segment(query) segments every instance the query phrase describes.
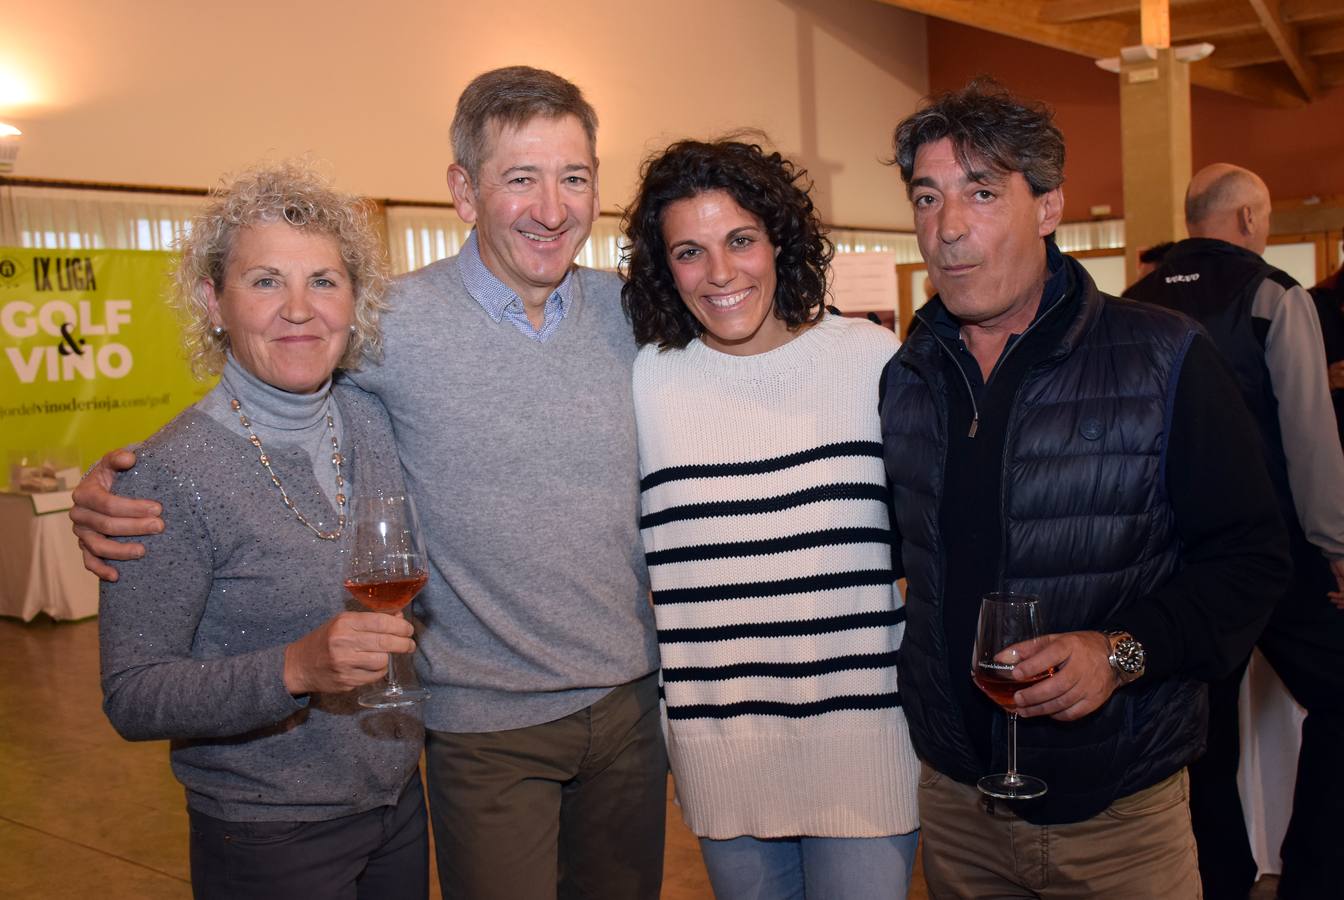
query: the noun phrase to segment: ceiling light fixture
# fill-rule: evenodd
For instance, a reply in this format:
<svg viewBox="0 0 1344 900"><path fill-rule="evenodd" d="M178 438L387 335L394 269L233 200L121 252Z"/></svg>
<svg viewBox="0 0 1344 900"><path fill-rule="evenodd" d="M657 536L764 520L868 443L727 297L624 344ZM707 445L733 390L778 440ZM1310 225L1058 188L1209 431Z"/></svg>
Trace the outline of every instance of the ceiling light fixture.
<svg viewBox="0 0 1344 900"><path fill-rule="evenodd" d="M13 171L17 157L22 133L19 129L6 123L0 122L0 174L6 174Z"/></svg>

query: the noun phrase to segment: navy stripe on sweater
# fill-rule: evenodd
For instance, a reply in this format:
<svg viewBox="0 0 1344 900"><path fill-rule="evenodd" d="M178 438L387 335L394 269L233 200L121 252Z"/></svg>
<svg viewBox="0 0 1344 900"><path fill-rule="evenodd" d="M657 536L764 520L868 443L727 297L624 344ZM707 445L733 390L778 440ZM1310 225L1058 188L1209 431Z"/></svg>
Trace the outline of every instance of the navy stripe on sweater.
<svg viewBox="0 0 1344 900"><path fill-rule="evenodd" d="M897 609L858 613L816 619L760 622L693 628L658 629L658 639L661 644L700 643L751 638L772 638L826 634L849 630L890 627L905 621L906 614L903 606Z"/></svg>
<svg viewBox="0 0 1344 900"><path fill-rule="evenodd" d="M642 492L669 481L696 478L740 476L778 471L822 459L852 456L883 458L883 448L881 443L869 441L848 441L824 445L774 458L734 463L694 464L669 467L652 472L641 479L640 486Z"/></svg>
<svg viewBox="0 0 1344 900"><path fill-rule="evenodd" d="M890 544L893 537L889 528L843 527L792 535L774 539L685 546L646 553L646 562L649 566L692 561L778 554L807 548L865 543Z"/></svg>
<svg viewBox="0 0 1344 900"><path fill-rule="evenodd" d="M778 496L729 501L716 501L675 506L641 516L639 525L642 530L675 521L704 518L761 514L775 512L809 504L834 500L862 499L888 502L886 486L870 483L838 483L818 486Z"/></svg>
<svg viewBox="0 0 1344 900"><path fill-rule="evenodd" d="M765 597L832 590L858 586L879 585L890 586L896 578L890 567L882 569L849 571L768 581L740 583L669 589L652 592L653 604L657 606L684 603L708 602L755 597Z"/></svg>
<svg viewBox="0 0 1344 900"><path fill-rule="evenodd" d="M855 654L803 662L747 662L717 666L692 666L662 669L663 683L716 681L748 677L805 678L845 671L886 668L896 666L898 651L894 650L880 653Z"/></svg>
<svg viewBox="0 0 1344 900"><path fill-rule="evenodd" d="M778 701L758 700L741 701L728 704L694 704L683 706L667 705L667 717L672 720L703 718L724 719L747 715L774 716L790 718L806 718L843 710L868 710L894 708L902 705L899 692L870 695L843 695L805 703L790 703Z"/></svg>

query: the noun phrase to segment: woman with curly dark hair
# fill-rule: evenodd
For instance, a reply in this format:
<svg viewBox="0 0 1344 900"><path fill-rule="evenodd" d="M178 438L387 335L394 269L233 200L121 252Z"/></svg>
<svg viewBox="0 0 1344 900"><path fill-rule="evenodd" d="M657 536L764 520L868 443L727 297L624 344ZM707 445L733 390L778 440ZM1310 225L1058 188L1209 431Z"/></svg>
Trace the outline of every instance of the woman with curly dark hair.
<svg viewBox="0 0 1344 900"><path fill-rule="evenodd" d="M917 840L916 765L898 695L895 657L903 631L902 600L894 583L877 395L880 373L898 345L893 333L865 321L830 315L823 307L831 248L808 193L805 171L752 142L678 142L645 163L639 194L624 223L628 243L623 301L642 348L633 371L642 494L642 529L658 626L668 750L687 825L698 835L710 878L718 898L905 896Z"/></svg>

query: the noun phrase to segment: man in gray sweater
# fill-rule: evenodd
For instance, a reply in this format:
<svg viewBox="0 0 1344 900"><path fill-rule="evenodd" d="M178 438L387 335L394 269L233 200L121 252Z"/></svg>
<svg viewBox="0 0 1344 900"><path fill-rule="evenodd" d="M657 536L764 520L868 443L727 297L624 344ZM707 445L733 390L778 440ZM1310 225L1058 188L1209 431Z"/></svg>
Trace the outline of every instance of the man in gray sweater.
<svg viewBox="0 0 1344 900"><path fill-rule="evenodd" d="M348 375L355 385L380 397L391 417L408 487L417 499L431 549L432 578L417 602L420 678L432 695L425 705L427 773L441 886L445 897L539 900L560 897L657 898L661 882L666 763L658 716L657 655L638 525L638 482L630 376L636 347L620 307L618 278L573 265L598 212L595 114L576 86L549 72L515 66L485 73L463 91L451 129L455 156L448 178L459 215L476 228L460 254L400 278L390 293L383 364ZM155 504L111 497L104 486L128 457L111 454L79 487L73 518L91 569L107 578L116 574L92 554L121 559L137 545L106 541L101 534L140 534L161 529Z"/></svg>

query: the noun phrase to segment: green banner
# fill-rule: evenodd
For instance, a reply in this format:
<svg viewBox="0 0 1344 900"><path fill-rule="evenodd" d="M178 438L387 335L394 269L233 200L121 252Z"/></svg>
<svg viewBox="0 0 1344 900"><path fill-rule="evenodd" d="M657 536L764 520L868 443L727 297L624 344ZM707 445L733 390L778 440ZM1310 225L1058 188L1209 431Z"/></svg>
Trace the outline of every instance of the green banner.
<svg viewBox="0 0 1344 900"><path fill-rule="evenodd" d="M165 300L175 255L161 252L89 250L56 251L0 247L0 444L1 480L8 482L11 468L23 457L31 464L87 467L108 450L142 440L213 386L193 379L181 346L179 321Z"/></svg>

